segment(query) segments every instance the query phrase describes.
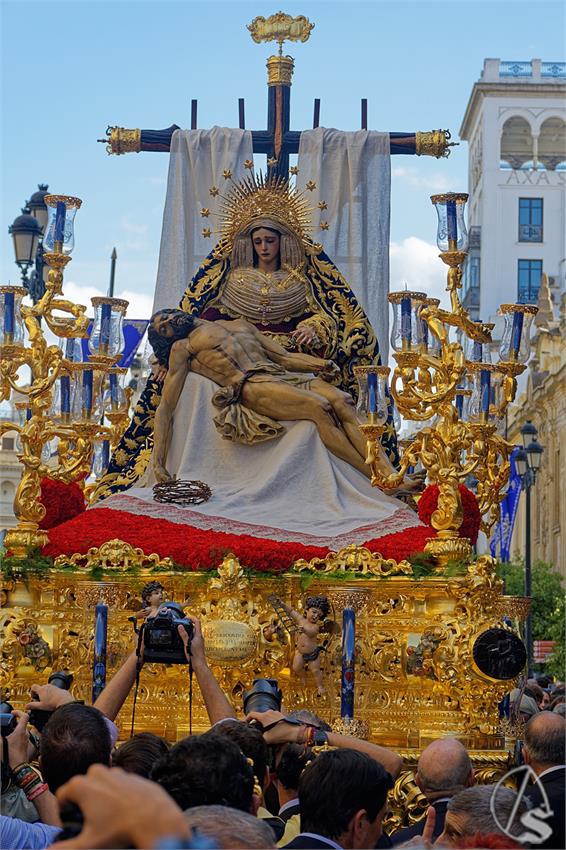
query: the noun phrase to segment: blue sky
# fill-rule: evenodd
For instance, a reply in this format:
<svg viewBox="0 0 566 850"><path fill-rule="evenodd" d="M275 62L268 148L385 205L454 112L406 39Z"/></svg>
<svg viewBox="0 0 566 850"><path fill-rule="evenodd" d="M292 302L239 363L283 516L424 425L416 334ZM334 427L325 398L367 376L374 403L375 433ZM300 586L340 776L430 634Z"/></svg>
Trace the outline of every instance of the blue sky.
<svg viewBox="0 0 566 850"><path fill-rule="evenodd" d="M51 191L79 196L84 203L76 218L76 247L66 275L66 294L82 300L107 289L111 248L118 248L116 290L135 302L128 315L136 318L149 309L156 273L168 161L165 154L149 153L110 158L95 140L103 136L108 124L152 129L189 124L190 98L199 99L198 127L237 126L237 97L245 97L247 128L263 129L266 117L266 60L273 46L254 44L245 27L258 13L267 16L280 8L293 15L304 14L316 23L309 42L284 47L296 60L292 97L292 128L311 127L314 97L321 97L321 125L359 129L360 98L368 97L371 129L409 131L448 127L456 140L472 85L479 78L485 58L564 60L565 3L528 0L482 2L463 0L395 2L311 2L272 4L179 0L74 0L70 2L0 0L2 107L2 178L0 237L1 283L19 282L8 226L39 182L48 182ZM392 163L392 289L404 279L414 288L428 278L433 289L445 275L434 246L436 218L428 196L435 191L467 189L467 146L463 144L446 160L396 156Z"/></svg>

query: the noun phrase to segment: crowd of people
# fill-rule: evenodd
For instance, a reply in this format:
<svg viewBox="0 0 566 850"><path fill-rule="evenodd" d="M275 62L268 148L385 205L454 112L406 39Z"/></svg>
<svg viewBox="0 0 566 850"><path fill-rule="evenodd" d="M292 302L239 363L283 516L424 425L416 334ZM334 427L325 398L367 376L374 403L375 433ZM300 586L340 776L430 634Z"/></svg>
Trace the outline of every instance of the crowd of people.
<svg viewBox="0 0 566 850"><path fill-rule="evenodd" d="M140 733L117 746L118 730L114 722L135 681L137 657L132 652L91 707L76 700L71 692L49 685L32 685L33 698L23 711L14 711L18 724L3 740L1 845L5 850L95 848L289 848L457 847L468 848L564 847L565 740L564 687L540 680L511 695L512 708L523 711L525 694L538 705L527 718L520 756L524 774L493 785L477 784L469 753L460 741L448 737L431 742L420 754L414 780L429 805L423 820L392 832L384 829L391 789L402 768L402 758L389 748L337 733L310 711L251 711L240 721L208 666L199 620L193 617L193 634L189 649L187 631L179 629L210 720L210 729L201 735L192 735L172 745L153 733ZM29 733L30 710L51 712L38 740Z"/></svg>

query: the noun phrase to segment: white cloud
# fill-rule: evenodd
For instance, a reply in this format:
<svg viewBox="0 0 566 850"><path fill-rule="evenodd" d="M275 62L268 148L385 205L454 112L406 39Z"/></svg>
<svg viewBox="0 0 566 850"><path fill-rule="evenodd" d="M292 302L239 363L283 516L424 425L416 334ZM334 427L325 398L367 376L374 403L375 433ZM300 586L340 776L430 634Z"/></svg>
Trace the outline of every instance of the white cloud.
<svg viewBox="0 0 566 850"><path fill-rule="evenodd" d="M429 297L439 298L442 306L449 308L449 300L446 285L447 267L439 257L439 250L435 244L431 244L417 237L411 236L398 243L394 242L390 243L390 290L394 291L404 289L406 284L409 290L421 291L426 292Z"/></svg>
<svg viewBox="0 0 566 850"><path fill-rule="evenodd" d="M450 190L452 184L445 174L440 173L436 173L428 175L420 173L416 168L403 166L394 166L391 171L392 178L398 178L414 188L427 190L431 190L437 193Z"/></svg>
<svg viewBox="0 0 566 850"><path fill-rule="evenodd" d="M128 233L140 236L145 235L148 231L148 225L141 223L137 223L128 216L125 215L120 218L120 227Z"/></svg>
<svg viewBox="0 0 566 850"><path fill-rule="evenodd" d="M152 296L145 293L141 293L126 289L116 291L115 297L127 300L129 304L126 314L128 318L137 319L149 318L151 315L153 300ZM93 297L107 296L107 293L93 286L81 285L75 283L71 281L64 282L64 297L76 303L82 304L87 306L87 314L92 315L93 311L90 299Z"/></svg>

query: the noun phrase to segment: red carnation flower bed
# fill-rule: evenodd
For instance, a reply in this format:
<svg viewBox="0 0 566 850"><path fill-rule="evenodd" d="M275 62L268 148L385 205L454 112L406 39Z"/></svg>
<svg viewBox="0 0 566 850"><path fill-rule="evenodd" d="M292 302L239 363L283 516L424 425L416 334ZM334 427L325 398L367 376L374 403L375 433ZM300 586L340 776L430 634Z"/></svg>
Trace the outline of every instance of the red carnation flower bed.
<svg viewBox="0 0 566 850"><path fill-rule="evenodd" d="M463 511L463 519L458 536L468 538L473 546L477 542L481 521L481 515L476 497L470 490L463 485L459 485ZM431 527L431 517L437 507L440 488L436 485L428 485L424 491L418 503L418 513L420 520Z"/></svg>
<svg viewBox="0 0 566 850"><path fill-rule="evenodd" d="M49 544L43 549L43 554L53 557L87 552L90 547L99 547L108 540L117 538L142 549L147 554L156 553L162 557L171 557L174 562L191 570L215 570L225 555L232 551L245 566L258 571L278 573L289 569L296 560L323 557L331 550L324 547L285 542L202 529L106 508L98 508L71 519L51 531ZM398 561L424 548L427 539L436 535L429 527L418 526L404 531L367 541L363 545L386 558Z"/></svg>
<svg viewBox="0 0 566 850"><path fill-rule="evenodd" d="M40 500L46 509L46 513L39 525L41 529L49 530L84 512L86 508L83 492L77 483L66 484L60 481L44 477L41 481L41 491Z"/></svg>

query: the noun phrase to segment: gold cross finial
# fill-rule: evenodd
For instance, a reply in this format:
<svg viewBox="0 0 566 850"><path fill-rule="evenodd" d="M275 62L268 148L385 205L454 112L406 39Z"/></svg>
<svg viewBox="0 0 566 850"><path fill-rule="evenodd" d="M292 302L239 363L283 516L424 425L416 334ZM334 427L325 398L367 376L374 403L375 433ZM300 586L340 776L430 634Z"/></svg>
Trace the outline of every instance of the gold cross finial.
<svg viewBox="0 0 566 850"><path fill-rule="evenodd" d="M294 18L287 14L280 11L269 17L258 16L247 26L253 40L257 43L275 41L279 44L279 55L281 56L284 41L307 42L314 25L306 17L301 15Z"/></svg>

